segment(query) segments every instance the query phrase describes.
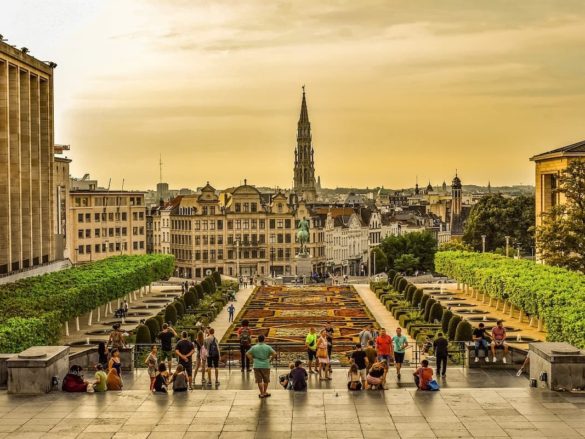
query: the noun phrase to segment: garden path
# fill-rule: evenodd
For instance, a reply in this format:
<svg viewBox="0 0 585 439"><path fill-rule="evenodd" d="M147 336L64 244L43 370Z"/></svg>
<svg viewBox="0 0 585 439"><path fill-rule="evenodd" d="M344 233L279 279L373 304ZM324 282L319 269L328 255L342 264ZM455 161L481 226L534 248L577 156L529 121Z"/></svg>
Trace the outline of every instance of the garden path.
<svg viewBox="0 0 585 439"><path fill-rule="evenodd" d="M215 319L210 325L214 328L216 339L221 340L232 324L228 320L228 312L229 302L220 312ZM235 310L234 321L238 321L237 315L244 307L254 290L255 286L249 286L246 288L241 288L236 294L236 302L234 302Z"/></svg>
<svg viewBox="0 0 585 439"><path fill-rule="evenodd" d="M391 312L387 310L367 284L355 284L354 287L378 323L387 330L392 337L396 334L396 329L400 326L398 321L394 317ZM408 334L405 328L402 328L402 333L407 337L409 344L413 345L413 340ZM404 358L410 361L412 357L412 349L408 349Z"/></svg>

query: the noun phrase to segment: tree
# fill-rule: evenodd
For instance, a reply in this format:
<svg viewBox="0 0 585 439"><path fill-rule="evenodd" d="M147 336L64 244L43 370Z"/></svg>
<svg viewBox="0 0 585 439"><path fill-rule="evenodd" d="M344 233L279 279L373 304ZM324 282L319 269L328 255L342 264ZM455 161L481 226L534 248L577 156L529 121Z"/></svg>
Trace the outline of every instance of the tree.
<svg viewBox="0 0 585 439"><path fill-rule="evenodd" d="M428 231L407 233L399 236L388 236L381 242L380 247L387 259L387 263L388 267L401 271L407 271L406 269L426 271L434 270L434 255L437 250L437 242L433 235Z"/></svg>
<svg viewBox="0 0 585 439"><path fill-rule="evenodd" d="M580 160L569 161L567 168L560 174L557 192L563 194L566 200L564 203L553 206L551 210L542 216L542 225L537 228L536 234L538 245L538 252L546 264L579 271L585 272L585 162Z"/></svg>
<svg viewBox="0 0 585 439"><path fill-rule="evenodd" d="M510 237L510 247L519 245L522 251L530 253L534 245L535 203L534 197L522 195L515 198L506 198L499 194L490 194L481 198L476 205L472 208L464 227L463 242L478 251L482 251L482 235L486 235L486 251L493 251L499 248L506 248L506 236ZM512 248L510 255L514 253Z"/></svg>
<svg viewBox="0 0 585 439"><path fill-rule="evenodd" d="M440 251L473 251L473 248L469 245L459 240L453 240L439 244L438 249Z"/></svg>
<svg viewBox="0 0 585 439"><path fill-rule="evenodd" d="M413 274L415 270L416 270L420 263L420 259L415 257L411 254L402 254L395 260L394 265L396 269L409 275Z"/></svg>

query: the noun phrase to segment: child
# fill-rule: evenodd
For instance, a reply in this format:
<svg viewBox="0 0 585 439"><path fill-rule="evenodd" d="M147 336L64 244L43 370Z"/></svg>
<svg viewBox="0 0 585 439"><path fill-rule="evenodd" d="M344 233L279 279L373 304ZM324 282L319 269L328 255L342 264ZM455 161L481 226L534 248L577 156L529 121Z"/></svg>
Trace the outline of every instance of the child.
<svg viewBox="0 0 585 439"><path fill-rule="evenodd" d="M158 372L155 378L155 381L153 389L154 392L167 393L168 381L168 372L165 363L161 362L158 366Z"/></svg>
<svg viewBox="0 0 585 439"><path fill-rule="evenodd" d="M176 369L170 380L169 385L171 382L173 386L173 392L183 392L187 391L188 387L187 382L188 384L188 377L186 373L183 365L179 364Z"/></svg>
<svg viewBox="0 0 585 439"><path fill-rule="evenodd" d="M362 390L362 386L361 379L358 367L354 362L350 367L348 374L348 381L347 385L349 390L356 391Z"/></svg>

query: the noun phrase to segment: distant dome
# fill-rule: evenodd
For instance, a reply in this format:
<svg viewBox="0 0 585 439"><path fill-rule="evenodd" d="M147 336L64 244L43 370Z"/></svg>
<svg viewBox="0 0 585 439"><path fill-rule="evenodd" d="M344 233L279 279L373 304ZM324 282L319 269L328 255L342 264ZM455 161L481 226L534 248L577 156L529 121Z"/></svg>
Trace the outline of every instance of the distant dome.
<svg viewBox="0 0 585 439"><path fill-rule="evenodd" d="M461 181L457 174L456 175L452 181L452 187L455 188L459 188L459 190L462 186Z"/></svg>

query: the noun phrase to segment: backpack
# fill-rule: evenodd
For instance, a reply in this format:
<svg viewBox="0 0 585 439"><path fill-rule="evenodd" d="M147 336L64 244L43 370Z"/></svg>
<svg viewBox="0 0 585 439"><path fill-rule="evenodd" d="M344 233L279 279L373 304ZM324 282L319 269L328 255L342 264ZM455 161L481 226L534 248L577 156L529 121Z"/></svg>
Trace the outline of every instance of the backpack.
<svg viewBox="0 0 585 439"><path fill-rule="evenodd" d="M209 346L209 349L208 356L212 358L216 358L219 357L219 349L217 344L217 340L214 337Z"/></svg>
<svg viewBox="0 0 585 439"><path fill-rule="evenodd" d="M245 348L249 348L251 345L251 337L249 328L245 327L244 327L241 332L240 337L240 345Z"/></svg>

